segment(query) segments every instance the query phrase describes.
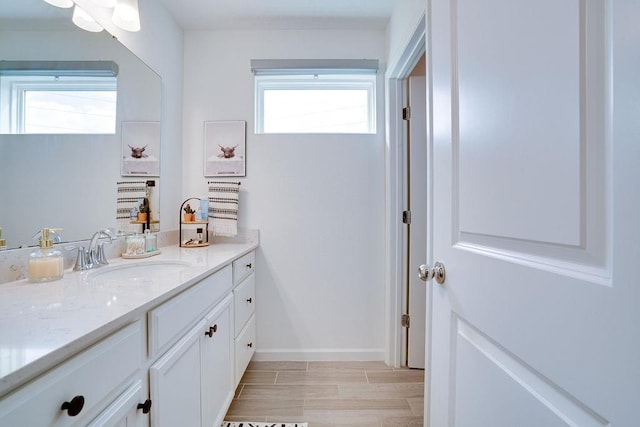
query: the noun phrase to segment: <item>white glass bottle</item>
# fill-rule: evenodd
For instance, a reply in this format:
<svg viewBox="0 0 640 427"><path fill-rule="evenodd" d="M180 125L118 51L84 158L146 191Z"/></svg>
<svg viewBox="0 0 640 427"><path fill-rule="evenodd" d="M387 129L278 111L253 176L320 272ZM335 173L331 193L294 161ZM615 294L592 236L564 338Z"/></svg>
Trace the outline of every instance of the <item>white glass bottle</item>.
<svg viewBox="0 0 640 427"><path fill-rule="evenodd" d="M44 228L41 232L41 237L39 243L39 247L31 253L28 262L28 279L32 282L43 282L61 279L64 276L63 257L61 252L53 248L53 242L50 238L50 234L54 233L59 229Z"/></svg>

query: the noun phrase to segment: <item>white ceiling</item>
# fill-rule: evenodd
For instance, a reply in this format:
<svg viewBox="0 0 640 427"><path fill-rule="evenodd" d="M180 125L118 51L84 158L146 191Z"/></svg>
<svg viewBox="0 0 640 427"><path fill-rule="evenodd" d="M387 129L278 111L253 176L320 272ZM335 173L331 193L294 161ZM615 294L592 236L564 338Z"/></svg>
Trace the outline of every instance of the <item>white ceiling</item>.
<svg viewBox="0 0 640 427"><path fill-rule="evenodd" d="M370 28L385 29L396 0L158 0L163 3L181 27L186 30L222 29L273 28L309 29L314 28Z"/></svg>
<svg viewBox="0 0 640 427"><path fill-rule="evenodd" d="M278 29L321 29L328 28L335 29L364 28L385 29L395 3L403 0L139 0L140 2L157 1L163 3L181 27L186 30L271 28ZM69 22L72 9L62 9L54 7L41 0L0 0L0 23L14 22L23 25L29 21L34 23L43 19Z"/></svg>

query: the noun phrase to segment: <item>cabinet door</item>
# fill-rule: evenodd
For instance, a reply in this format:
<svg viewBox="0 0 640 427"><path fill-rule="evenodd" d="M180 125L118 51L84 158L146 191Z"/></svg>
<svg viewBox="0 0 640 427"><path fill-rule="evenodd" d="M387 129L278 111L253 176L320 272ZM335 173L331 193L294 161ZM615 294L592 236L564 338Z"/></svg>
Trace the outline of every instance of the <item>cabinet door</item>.
<svg viewBox="0 0 640 427"><path fill-rule="evenodd" d="M251 316L251 317L244 328L235 340L235 385L238 385L255 351L256 329L255 314Z"/></svg>
<svg viewBox="0 0 640 427"><path fill-rule="evenodd" d="M233 344L231 308L232 296L230 295L207 316L205 329L201 337L202 343L202 380L201 384L202 398L202 426L216 426L222 423L226 410L233 396L234 389L233 376L233 363L232 352Z"/></svg>
<svg viewBox="0 0 640 427"><path fill-rule="evenodd" d="M248 320L255 311L255 306L256 302L255 297L255 273L251 273L242 283L235 288L233 292L234 296L235 331L236 336L242 331Z"/></svg>
<svg viewBox="0 0 640 427"><path fill-rule="evenodd" d="M156 427L201 426L201 404L200 395L201 373L201 335L204 330L206 321L202 320L150 368L150 393L153 404L151 408L151 426Z"/></svg>
<svg viewBox="0 0 640 427"><path fill-rule="evenodd" d="M144 409L137 406L145 403L147 394L146 388L140 379L133 384L124 392L106 409L95 419L87 427L143 427L146 423L148 426L148 415L144 413Z"/></svg>

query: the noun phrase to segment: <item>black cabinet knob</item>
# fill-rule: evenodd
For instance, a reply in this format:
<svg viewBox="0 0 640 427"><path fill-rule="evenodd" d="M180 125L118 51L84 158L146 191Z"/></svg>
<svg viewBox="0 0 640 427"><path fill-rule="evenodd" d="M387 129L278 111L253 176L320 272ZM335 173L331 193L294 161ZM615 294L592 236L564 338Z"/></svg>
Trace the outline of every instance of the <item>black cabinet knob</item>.
<svg viewBox="0 0 640 427"><path fill-rule="evenodd" d="M137 405L137 409L139 410L142 409L143 414L148 414L150 411L151 406L152 402L150 399L148 399L143 403L141 403Z"/></svg>
<svg viewBox="0 0 640 427"><path fill-rule="evenodd" d="M215 325L214 323L213 327L212 325L206 333L205 331L205 335L210 336L208 337L212 338L214 333L216 333L218 328L216 323Z"/></svg>
<svg viewBox="0 0 640 427"><path fill-rule="evenodd" d="M253 343L251 342L247 344L247 347L252 348L253 347Z"/></svg>
<svg viewBox="0 0 640 427"><path fill-rule="evenodd" d="M85 401L84 396L78 395L73 398L70 402L65 401L61 406L61 410L66 410L68 415L72 417L78 415L82 411Z"/></svg>
<svg viewBox="0 0 640 427"><path fill-rule="evenodd" d="M248 303L252 303L252 298L249 298L246 300Z"/></svg>
<svg viewBox="0 0 640 427"><path fill-rule="evenodd" d="M248 263L250 264L246 264L246 267L249 269L253 268L252 267L252 263Z"/></svg>

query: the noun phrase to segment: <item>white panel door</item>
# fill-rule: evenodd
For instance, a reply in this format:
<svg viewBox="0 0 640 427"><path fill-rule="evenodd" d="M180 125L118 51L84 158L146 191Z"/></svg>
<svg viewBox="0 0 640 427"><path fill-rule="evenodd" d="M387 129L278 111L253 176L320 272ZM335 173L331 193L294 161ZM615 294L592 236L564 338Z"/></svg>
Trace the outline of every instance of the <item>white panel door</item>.
<svg viewBox="0 0 640 427"><path fill-rule="evenodd" d="M428 376L425 423L433 427L454 426L637 426L640 397L640 291L637 268L640 258L640 105L640 26L640 2L633 0L428 0L427 8L431 13L427 59L431 73L428 89L430 128L433 221L427 237L434 239L430 262L442 261L448 270L445 284L429 283L430 304Z"/></svg>
<svg viewBox="0 0 640 427"><path fill-rule="evenodd" d="M424 76L415 76L408 79L409 102L411 114L409 122L409 162L409 209L411 213L411 223L409 227L409 248L408 252L409 266L414 266L423 262L426 258L426 236L427 199L426 182L427 173L426 166L426 93L426 80ZM409 284L409 295L408 312L410 316L410 325L408 329L408 352L407 362L409 368L425 369L425 351L426 289L424 284L414 273L414 269L410 267Z"/></svg>

